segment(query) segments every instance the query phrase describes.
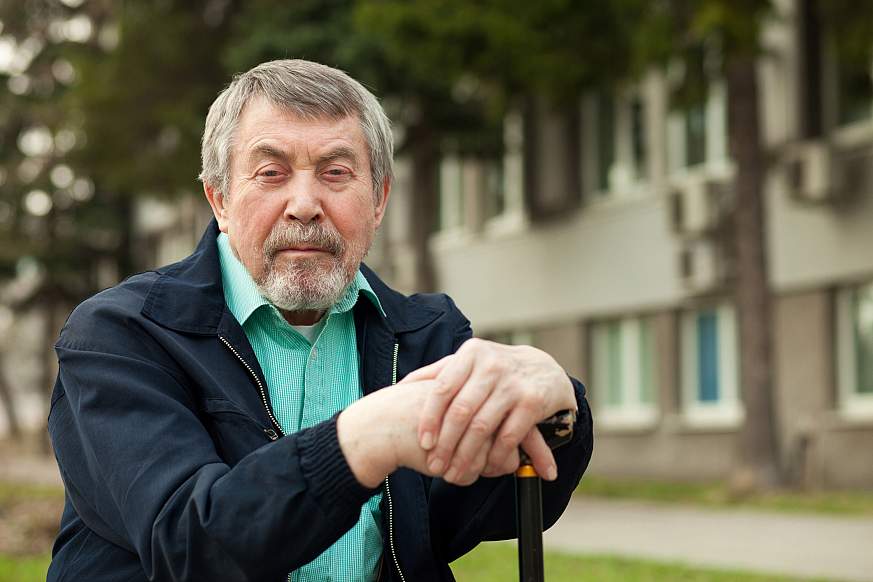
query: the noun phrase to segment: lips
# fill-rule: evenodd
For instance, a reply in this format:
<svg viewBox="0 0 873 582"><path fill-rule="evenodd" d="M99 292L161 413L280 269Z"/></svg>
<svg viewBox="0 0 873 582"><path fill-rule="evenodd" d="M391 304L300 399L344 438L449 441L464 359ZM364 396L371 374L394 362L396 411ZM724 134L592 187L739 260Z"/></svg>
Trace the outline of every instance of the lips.
<svg viewBox="0 0 873 582"><path fill-rule="evenodd" d="M288 248L280 249L280 252L316 252L331 253L328 249L317 247L290 247Z"/></svg>

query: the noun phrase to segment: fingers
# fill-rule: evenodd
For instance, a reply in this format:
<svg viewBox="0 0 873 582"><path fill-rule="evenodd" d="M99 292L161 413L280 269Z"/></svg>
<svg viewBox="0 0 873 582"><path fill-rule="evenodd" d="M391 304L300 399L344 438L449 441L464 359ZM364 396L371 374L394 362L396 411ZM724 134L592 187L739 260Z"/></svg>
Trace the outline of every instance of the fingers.
<svg viewBox="0 0 873 582"><path fill-rule="evenodd" d="M456 419L468 414L472 416L481 404L474 395L461 399L457 404L453 401L459 389L466 384L473 370L474 359L465 354L459 353L435 363L443 362L442 367L436 378L438 382L436 388L431 391L424 403L419 420L418 436L420 446L425 450L429 451L435 446L443 424L443 417L451 403L455 409L453 413ZM433 473L440 473L446 468L444 464L438 468L430 468Z"/></svg>
<svg viewBox="0 0 873 582"><path fill-rule="evenodd" d="M557 470L554 458L552 453L538 429L535 426L522 441L522 447L529 457L538 475L549 481L554 481L557 477Z"/></svg>
<svg viewBox="0 0 873 582"><path fill-rule="evenodd" d="M472 485L483 473L491 446L490 438L488 441L484 442L473 458L471 463L468 464L463 472L455 472L451 468L443 477L447 482L462 486Z"/></svg>
<svg viewBox="0 0 873 582"><path fill-rule="evenodd" d="M451 460L447 474L465 474L474 463L483 448L487 444L486 461L495 435L501 423L511 407L512 402L496 391L481 406L467 426L456 447L454 452L447 453L442 449L444 433L440 434L439 443L433 455L442 454L449 454ZM446 451L449 444L446 440ZM510 471L514 470L513 466Z"/></svg>
<svg viewBox="0 0 873 582"><path fill-rule="evenodd" d="M401 384L428 379L435 379L439 373L453 356L454 355L449 355L435 362L417 369L405 376L399 383Z"/></svg>
<svg viewBox="0 0 873 582"><path fill-rule="evenodd" d="M535 424L540 421L538 401L534 398L526 398L522 397L513 402L513 408L501 426L489 456L489 466L500 466L505 459L518 448L532 429L536 431Z"/></svg>
<svg viewBox="0 0 873 582"><path fill-rule="evenodd" d="M480 365L476 367L470 376L463 383L463 389L456 392L445 410L435 447L428 456L429 468L435 472L443 471L451 463L456 463L458 472L463 472L485 439L493 434L499 425L509 407L507 403L502 403L501 394L492 394L496 382L499 378L492 367ZM463 436L470 435L471 442L462 457L456 459L456 447ZM448 370L448 366L438 380L445 383L444 376ZM480 409L486 401L488 405L480 414Z"/></svg>

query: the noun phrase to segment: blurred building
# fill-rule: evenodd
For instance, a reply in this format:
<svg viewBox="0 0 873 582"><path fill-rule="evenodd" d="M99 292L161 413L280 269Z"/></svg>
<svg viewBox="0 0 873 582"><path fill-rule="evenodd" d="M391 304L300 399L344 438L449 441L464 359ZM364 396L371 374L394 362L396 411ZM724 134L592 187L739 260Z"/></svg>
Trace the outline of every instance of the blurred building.
<svg viewBox="0 0 873 582"><path fill-rule="evenodd" d="M620 90L585 94L573 108L556 109L546 100L530 102L505 118L503 156L497 159L445 151L440 168L439 230L429 240L440 290L452 295L480 336L541 347L589 386L597 431L592 473L621 477L709 480L727 477L737 458L737 435L745 417L739 389L735 306L731 303L732 261L728 235L734 168L727 151L725 84L702 64L709 81L704 102L683 108L670 101L677 80L689 72L678 66L650 74ZM776 418L785 465L797 481L811 487L873 487L873 62L857 68L839 62L817 20L807 17L813 0L779 0L781 15L764 33L767 56L760 59L762 135L769 163L765 184L770 282L774 298L774 364ZM211 215L204 200L194 197L174 202L140 201L136 231L145 265L167 264L191 252ZM412 243L422 227L409 221L414 200L409 162L399 159L390 209L367 262L400 290L414 291L418 266ZM30 390L41 362L17 357L11 380L26 425L41 425L46 415L37 393ZM39 351L40 338L10 333L21 353ZM118 277L109 271L106 285Z"/></svg>
<svg viewBox="0 0 873 582"><path fill-rule="evenodd" d="M727 148L725 83L710 73L705 103L683 109L671 104L673 81L687 71L671 66L619 91L585 95L569 110L555 110L544 99L505 118L504 157L492 160L446 152L441 162L439 229L430 239L440 289L450 294L473 322L478 335L535 345L552 353L573 374L586 380L595 412L597 443L591 471L596 474L625 477L710 480L726 477L735 463L738 430L745 418L739 394L736 313L730 297L732 264L727 228L732 204L732 165ZM774 363L776 418L785 466L797 481L811 487L873 487L873 63L854 68L838 61L819 22L810 17L810 0L778 1L783 15L765 30L766 56L759 61L763 138L769 163L764 185L770 281L774 298ZM417 225L407 223L404 207L411 203L402 161L393 202L375 257L397 285L410 287L416 267L407 247Z"/></svg>

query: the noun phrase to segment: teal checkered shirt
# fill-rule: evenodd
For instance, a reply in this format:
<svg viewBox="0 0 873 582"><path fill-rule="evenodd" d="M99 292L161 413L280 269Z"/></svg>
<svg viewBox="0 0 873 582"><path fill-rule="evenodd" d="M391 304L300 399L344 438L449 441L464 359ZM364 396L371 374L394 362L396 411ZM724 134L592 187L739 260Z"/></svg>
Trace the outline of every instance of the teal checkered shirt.
<svg viewBox="0 0 873 582"><path fill-rule="evenodd" d="M352 308L363 294L382 312L382 307L365 278L359 271L343 297L327 312L316 329L313 343L287 323L278 310L261 295L247 270L234 254L226 235L222 233L218 238L224 296L229 309L243 327L264 373L273 410L285 434L290 434L328 419L362 396L354 320ZM363 506L357 524L313 561L291 573L288 579L292 582L328 581L343 582L374 581L382 551L380 494L376 494Z"/></svg>

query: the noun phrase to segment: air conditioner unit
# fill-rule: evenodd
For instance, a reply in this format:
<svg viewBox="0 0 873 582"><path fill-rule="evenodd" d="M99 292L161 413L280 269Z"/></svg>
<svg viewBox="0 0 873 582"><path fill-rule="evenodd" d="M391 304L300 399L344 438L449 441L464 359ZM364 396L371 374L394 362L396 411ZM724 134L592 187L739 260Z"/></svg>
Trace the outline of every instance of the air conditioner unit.
<svg viewBox="0 0 873 582"><path fill-rule="evenodd" d="M788 170L788 178L791 195L795 198L804 202L817 203L831 202L838 198L841 193L841 173L838 168L832 147L825 143L818 141L804 143L797 146L790 155Z"/></svg>
<svg viewBox="0 0 873 582"><path fill-rule="evenodd" d="M727 215L730 204L727 181L710 177L696 177L683 182L674 188L671 194L673 228L675 232L690 238L703 236L712 232L722 224Z"/></svg>
<svg viewBox="0 0 873 582"><path fill-rule="evenodd" d="M841 185L842 197L846 199L852 199L873 192L873 148L869 148L853 151L841 157L839 164L842 175Z"/></svg>
<svg viewBox="0 0 873 582"><path fill-rule="evenodd" d="M684 243L680 249L678 255L679 278L685 290L691 293L704 293L718 290L722 288L728 283L730 275L730 267L717 242L709 240L695 240Z"/></svg>

